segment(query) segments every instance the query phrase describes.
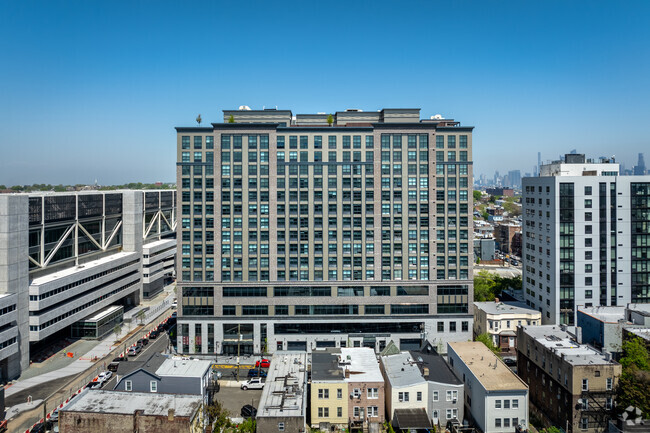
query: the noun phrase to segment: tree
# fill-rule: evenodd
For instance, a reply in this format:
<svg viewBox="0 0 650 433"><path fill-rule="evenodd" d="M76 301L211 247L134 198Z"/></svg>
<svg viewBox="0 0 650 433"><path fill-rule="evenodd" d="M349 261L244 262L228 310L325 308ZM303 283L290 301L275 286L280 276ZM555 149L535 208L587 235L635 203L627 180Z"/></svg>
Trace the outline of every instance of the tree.
<svg viewBox="0 0 650 433"><path fill-rule="evenodd" d="M540 433L562 433L562 429L561 431L558 427L552 426L541 430Z"/></svg>
<svg viewBox="0 0 650 433"><path fill-rule="evenodd" d="M638 408L642 411L644 419L650 417L650 363L648 350L642 339L637 337L626 341L622 344L623 355L619 361L623 368L619 381L617 392L617 407L622 410L629 406L633 406Z"/></svg>
<svg viewBox="0 0 650 433"><path fill-rule="evenodd" d="M487 333L483 333L483 334L478 335L475 340L476 341L481 342L489 349L494 353L498 355L501 353L494 343L491 336Z"/></svg>
<svg viewBox="0 0 650 433"><path fill-rule="evenodd" d="M228 118L228 123L235 123L235 120L233 115L230 115L229 120Z"/></svg>
<svg viewBox="0 0 650 433"><path fill-rule="evenodd" d="M212 404L205 407L205 412L208 418L208 422L212 425L214 432L219 432L224 427L228 427L230 423L229 418L229 412L225 409L220 401L216 400Z"/></svg>
<svg viewBox="0 0 650 433"><path fill-rule="evenodd" d="M334 120L332 114L328 114L327 118L327 122L330 127L332 126Z"/></svg>
<svg viewBox="0 0 650 433"><path fill-rule="evenodd" d="M116 335L116 337L119 337L119 335L122 331L122 325L118 323L114 326L113 331Z"/></svg>
<svg viewBox="0 0 650 433"><path fill-rule="evenodd" d="M481 191L475 190L473 192L473 197L475 202L477 202L481 201L482 194Z"/></svg>
<svg viewBox="0 0 650 433"><path fill-rule="evenodd" d="M507 211L510 216L517 216L521 215L521 207L514 203L514 202L510 200L506 202L503 205L504 210Z"/></svg>
<svg viewBox="0 0 650 433"><path fill-rule="evenodd" d="M495 278L497 275L489 272L485 270L481 270L475 275L474 280L474 301L480 302L489 301L493 301L495 298L495 294L494 289L496 285Z"/></svg>
<svg viewBox="0 0 650 433"><path fill-rule="evenodd" d="M136 313L136 319L139 320L140 320L140 324L142 325L145 317L145 311L142 309Z"/></svg>

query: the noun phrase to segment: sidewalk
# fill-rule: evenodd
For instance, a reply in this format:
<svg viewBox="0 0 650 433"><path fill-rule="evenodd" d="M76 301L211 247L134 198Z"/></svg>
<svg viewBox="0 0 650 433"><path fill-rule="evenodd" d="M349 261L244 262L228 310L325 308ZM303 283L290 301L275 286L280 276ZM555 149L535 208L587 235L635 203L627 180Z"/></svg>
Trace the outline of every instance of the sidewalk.
<svg viewBox="0 0 650 433"><path fill-rule="evenodd" d="M124 330L119 336L112 332L106 336L101 340L95 342L95 346L69 364L63 367L53 369L48 371L48 366L41 368L44 373L36 375L29 374L21 376L21 378L5 389L5 396L8 397L22 391L49 381L75 375L85 371L93 367L97 361L105 357L119 345L115 344L119 337L123 338L127 336L130 331ZM165 310L170 307L174 297L174 284L166 287L164 291L153 299L148 301L144 301L140 304L150 308L143 320L145 327L141 332L144 333L148 332L146 325L150 324L159 315ZM67 349L62 350L51 358L64 357ZM138 332L125 341L136 341L140 334ZM54 358L49 366L56 367L57 363ZM105 365L100 367L105 370ZM120 345L126 344L123 341ZM173 290L168 291L169 287Z"/></svg>

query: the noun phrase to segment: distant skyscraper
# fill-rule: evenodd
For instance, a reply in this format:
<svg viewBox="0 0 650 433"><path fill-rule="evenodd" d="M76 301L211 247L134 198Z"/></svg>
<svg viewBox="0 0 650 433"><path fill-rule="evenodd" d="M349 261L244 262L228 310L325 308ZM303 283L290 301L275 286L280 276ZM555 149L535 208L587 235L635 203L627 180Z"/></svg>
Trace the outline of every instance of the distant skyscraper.
<svg viewBox="0 0 650 433"><path fill-rule="evenodd" d="M646 168L644 160L644 154L639 152L638 156L638 160L637 164L634 168L634 175L645 175L646 173Z"/></svg>
<svg viewBox="0 0 650 433"><path fill-rule="evenodd" d="M536 170L536 176L539 176L541 165L541 152L538 152L538 162Z"/></svg>

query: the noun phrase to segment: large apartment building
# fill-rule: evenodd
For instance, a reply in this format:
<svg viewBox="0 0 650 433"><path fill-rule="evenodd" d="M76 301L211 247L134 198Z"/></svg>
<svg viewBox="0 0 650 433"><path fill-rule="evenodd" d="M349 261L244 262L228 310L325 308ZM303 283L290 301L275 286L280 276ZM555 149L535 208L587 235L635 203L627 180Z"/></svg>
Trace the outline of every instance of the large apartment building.
<svg viewBox="0 0 650 433"><path fill-rule="evenodd" d="M164 280L172 277L175 251L175 191L93 191L89 192L14 194L0 195L0 324L0 382L17 377L30 362L30 346L47 344L51 339L70 335L70 326L114 304L136 306L143 297L152 296L162 290Z"/></svg>
<svg viewBox="0 0 650 433"><path fill-rule="evenodd" d="M650 176L619 176L619 165L608 159L596 161L586 160L584 155L566 155L564 160L541 166L541 177L525 178L523 184L523 281L526 303L541 312L544 324L575 324L576 307L611 306L650 302Z"/></svg>
<svg viewBox="0 0 650 433"><path fill-rule="evenodd" d="M328 114L293 115L290 110L224 110L224 123L213 123L211 127L177 127L177 155L178 199L181 205L181 223L178 229L180 315L177 348L184 353L225 354L273 352L277 350L310 350L317 347L372 347L379 352L392 339L404 349L418 348L425 339L445 350L447 341L471 339L472 258L471 191L472 165L472 127L463 127L456 121L436 118L420 120L420 109L385 109L374 112L351 110Z"/></svg>
<svg viewBox="0 0 650 433"><path fill-rule="evenodd" d="M569 333L565 325L547 325L545 326L521 326L517 328L518 342L517 370L519 377L528 384L530 391L530 401L532 409L547 426L552 425L561 427L567 432L599 432L606 431L609 420L614 414L614 402L617 385L622 366L614 361L609 353L603 353L587 345L582 343L582 330L577 326L573 334Z"/></svg>

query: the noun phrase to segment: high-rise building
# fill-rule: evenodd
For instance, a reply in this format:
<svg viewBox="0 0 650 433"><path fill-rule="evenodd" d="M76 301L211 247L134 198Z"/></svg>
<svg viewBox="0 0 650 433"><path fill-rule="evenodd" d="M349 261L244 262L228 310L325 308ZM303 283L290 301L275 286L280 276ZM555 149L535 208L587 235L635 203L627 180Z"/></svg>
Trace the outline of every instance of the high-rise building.
<svg viewBox="0 0 650 433"><path fill-rule="evenodd" d="M646 173L646 166L644 160L644 154L639 152L638 157L638 161L636 166L634 166L634 175L645 175Z"/></svg>
<svg viewBox="0 0 650 433"><path fill-rule="evenodd" d="M445 351L447 341L471 339L472 257L471 191L472 165L472 127L462 127L458 121L436 118L420 120L420 109L385 109L374 112L348 110L335 113L295 115L289 110L242 110L224 110L224 122L207 127L177 127L177 170L181 216L177 239L180 258L178 273L179 303L178 350L183 353L222 354L244 354L329 347L371 347L379 351L392 340L403 349L417 348L427 339Z"/></svg>
<svg viewBox="0 0 650 433"><path fill-rule="evenodd" d="M541 177L525 178L523 184L523 286L526 303L542 312L544 324L575 324L576 306L611 306L650 302L650 247L647 242L650 237L650 176L619 176L619 165L608 159L590 161L579 155L566 155L565 160L541 166Z"/></svg>
<svg viewBox="0 0 650 433"><path fill-rule="evenodd" d="M171 280L174 267L175 249L175 191L92 191L90 192L10 194L0 194L0 351L0 384L17 377L30 363L30 351L45 348L53 338L69 337L72 325L112 305L136 306L143 297L150 297L162 290L165 279Z"/></svg>

